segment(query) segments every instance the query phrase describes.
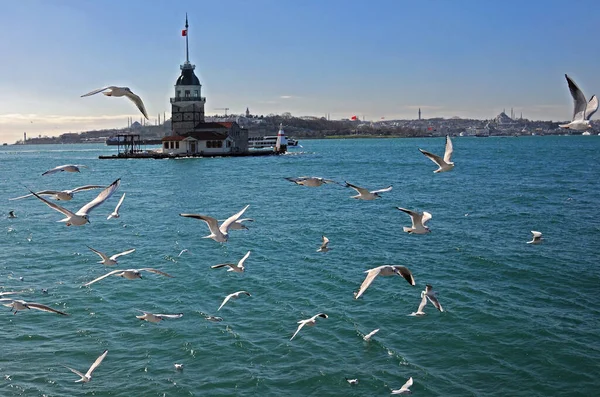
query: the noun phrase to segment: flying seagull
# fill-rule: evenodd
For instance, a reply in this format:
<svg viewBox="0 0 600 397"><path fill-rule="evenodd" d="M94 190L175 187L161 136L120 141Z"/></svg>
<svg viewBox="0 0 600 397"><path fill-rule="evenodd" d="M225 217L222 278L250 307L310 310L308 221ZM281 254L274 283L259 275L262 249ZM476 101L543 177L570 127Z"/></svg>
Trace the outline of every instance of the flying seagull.
<svg viewBox="0 0 600 397"><path fill-rule="evenodd" d="M14 210L10 210L9 213L8 218L17 218L17 217L14 212Z"/></svg>
<svg viewBox="0 0 600 397"><path fill-rule="evenodd" d="M83 285L88 286L101 280L112 275L114 275L125 278L130 280L137 279L142 279L141 271L145 271L150 272L162 275L168 277L174 277L166 273L153 268L143 268L139 269L114 270Z"/></svg>
<svg viewBox="0 0 600 397"><path fill-rule="evenodd" d="M112 266L118 264L117 258L121 256L129 254L135 251L135 249L130 249L126 251L112 255L110 257L103 253L93 248L88 246L89 249L98 255L99 255L102 260L97 263L99 263L108 266Z"/></svg>
<svg viewBox="0 0 600 397"><path fill-rule="evenodd" d="M147 119L149 119L144 105L142 99L137 95L132 92L128 87L123 87L109 86L107 87L101 88L90 92L81 96L81 97L85 97L93 95L102 92L106 96L120 97L125 96L133 102L144 116Z"/></svg>
<svg viewBox="0 0 600 397"><path fill-rule="evenodd" d="M384 265L365 271L367 275L360 287L358 293L355 293L354 299L357 299L363 294L377 276L388 276L399 275L403 277L410 285L414 286L415 282L411 272L408 268L400 265Z"/></svg>
<svg viewBox="0 0 600 397"><path fill-rule="evenodd" d="M391 391L391 394L411 394L411 392L409 388L410 387L413 385L413 379L411 376L408 380L400 389L394 390Z"/></svg>
<svg viewBox="0 0 600 397"><path fill-rule="evenodd" d="M32 302L28 302L21 300L15 300L8 298L2 298L1 301L10 303L2 303L5 307L10 307L15 314L19 311L27 309L35 309L43 311L51 312L66 316L68 314L63 312L41 304Z"/></svg>
<svg viewBox="0 0 600 397"><path fill-rule="evenodd" d="M65 201L70 201L73 197L74 193L94 189L102 189L106 186L96 185L85 185L77 188L58 191L56 190L45 190L36 192L37 195L44 196L42 195L51 196L54 200ZM33 196L33 194L31 193L26 195L14 198L8 200L17 200Z"/></svg>
<svg viewBox="0 0 600 397"><path fill-rule="evenodd" d="M411 316L419 316L426 315L426 314L423 310L427 303L427 296L424 290L421 293L421 301L418 308L416 312L411 313Z"/></svg>
<svg viewBox="0 0 600 397"><path fill-rule="evenodd" d="M443 158L439 156L423 150L419 148L419 151L440 167L432 172L436 173L449 171L453 169L454 165L451 161L451 157L453 153L453 146L449 136L447 134L446 139L445 152Z"/></svg>
<svg viewBox="0 0 600 397"><path fill-rule="evenodd" d="M365 341L369 341L372 337L374 335L380 330L378 329L376 329L372 331L364 336L363 335L363 340Z"/></svg>
<svg viewBox="0 0 600 397"><path fill-rule="evenodd" d="M45 203L51 208L62 213L67 217L58 222L65 222L67 226L82 226L89 222L89 212L107 200L118 188L120 184L120 178L119 178L106 188L93 200L82 207L75 213L72 212L46 199L31 191L30 192L36 197Z"/></svg>
<svg viewBox="0 0 600 397"><path fill-rule="evenodd" d="M183 313L173 314L155 314L137 309L139 311L145 314L136 316L136 318L150 322L155 323L157 323L163 320L168 318L172 319L181 318L183 315Z"/></svg>
<svg viewBox="0 0 600 397"><path fill-rule="evenodd" d="M310 187L316 187L320 186L324 184L337 183L335 181L318 177L311 177L303 176L294 178L290 177L284 178L287 180L299 185Z"/></svg>
<svg viewBox="0 0 600 397"><path fill-rule="evenodd" d="M422 295L426 296L431 303L441 312L445 311L444 310L438 300L436 296L436 294L431 285L427 284L426 286L426 290L422 291Z"/></svg>
<svg viewBox="0 0 600 397"><path fill-rule="evenodd" d="M252 251L248 251L244 256L238 263L239 264L233 264L229 263L219 264L211 266L211 268L216 269L214 268L229 267L226 271L240 272L244 272L245 270L244 262L249 256L251 252Z"/></svg>
<svg viewBox="0 0 600 397"><path fill-rule="evenodd" d="M354 385L358 384L358 379L353 379L345 378L348 383L352 385Z"/></svg>
<svg viewBox="0 0 600 397"><path fill-rule="evenodd" d="M533 235L532 240L527 242L529 244L539 244L541 243L543 239L542 237L542 233L538 231L531 231L532 235Z"/></svg>
<svg viewBox="0 0 600 397"><path fill-rule="evenodd" d="M413 211L399 207L396 207L397 209L410 215L412 222L412 227L403 227L404 232L411 234L425 234L430 232L430 229L424 224L433 217L429 212L419 212Z"/></svg>
<svg viewBox="0 0 600 397"><path fill-rule="evenodd" d="M237 291L237 292L227 295L217 310L218 311L231 299L236 299L240 297L242 293L248 296L252 296L251 295L249 292L245 291Z"/></svg>
<svg viewBox="0 0 600 397"><path fill-rule="evenodd" d="M125 197L125 193L124 193L118 203L115 209L107 218L107 220L111 219L112 218L118 218L120 217L119 210L122 204Z"/></svg>
<svg viewBox="0 0 600 397"><path fill-rule="evenodd" d="M588 103L583 93L571 78L565 74L565 77L568 83L569 89L574 102L574 109L572 121L567 124L562 124L558 126L565 129L582 130L586 130L592 128L589 120L593 114L597 111L599 105L598 98L594 94Z"/></svg>
<svg viewBox="0 0 600 397"><path fill-rule="evenodd" d="M218 242L227 242L229 236L228 232L232 224L238 220L241 215L242 215L250 205L246 205L242 210L228 218L219 226L217 219L205 215L195 214L180 214L180 216L193 218L203 220L208 226L211 234L203 237L204 238L210 238Z"/></svg>
<svg viewBox="0 0 600 397"><path fill-rule="evenodd" d="M365 200L373 200L380 197L380 193L392 191L392 186L382 189L371 191L367 189L346 182L346 187L350 187L357 191L359 195L351 196L351 198Z"/></svg>
<svg viewBox="0 0 600 397"><path fill-rule="evenodd" d="M328 315L324 313L319 313L308 319L298 321L299 326L293 335L290 339L290 341L294 338L299 331L306 325L307 326L315 326L317 317L319 317L327 319Z"/></svg>
<svg viewBox="0 0 600 397"><path fill-rule="evenodd" d="M86 166L82 165L62 165L46 171L42 174L42 176L56 173L65 171L68 172L80 172L80 168L87 168Z"/></svg>
<svg viewBox="0 0 600 397"><path fill-rule="evenodd" d="M317 251L318 252L326 252L330 250L330 248L328 248L329 241L330 241L327 237L323 235L322 238L322 243L320 247Z"/></svg>
<svg viewBox="0 0 600 397"><path fill-rule="evenodd" d="M81 377L82 378L74 382L78 383L76 382L81 382L86 383L91 381L92 375L94 371L101 363L106 356L109 350L105 350L94 362L85 374L82 373L72 368L65 366L68 369L74 373Z"/></svg>

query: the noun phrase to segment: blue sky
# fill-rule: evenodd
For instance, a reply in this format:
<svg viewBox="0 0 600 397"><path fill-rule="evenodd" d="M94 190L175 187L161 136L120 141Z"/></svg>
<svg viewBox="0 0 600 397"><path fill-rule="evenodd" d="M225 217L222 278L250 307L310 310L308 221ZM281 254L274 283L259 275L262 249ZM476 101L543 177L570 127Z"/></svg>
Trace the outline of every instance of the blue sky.
<svg viewBox="0 0 600 397"><path fill-rule="evenodd" d="M223 112L216 108L230 107L229 112L242 113L248 106L253 114L283 113L347 118L354 114L372 120L415 117L420 106L425 117L453 117L492 118L505 107L532 119L565 120L571 117L572 103L563 74L572 76L588 97L600 92L598 39L600 1L484 1L478 0L396 1L310 0L197 1L181 2L133 0L73 1L18 0L0 2L0 142L15 142L26 131L32 135L57 135L64 132L126 126L128 116L140 117L135 106L124 98L109 98L99 95L80 99L82 94L107 85L128 86L143 99L153 122L157 114L169 111L180 64L185 60L185 40L181 35L187 10L189 18L190 59L203 86L207 115ZM574 13L578 18L577 25L569 18Z"/></svg>

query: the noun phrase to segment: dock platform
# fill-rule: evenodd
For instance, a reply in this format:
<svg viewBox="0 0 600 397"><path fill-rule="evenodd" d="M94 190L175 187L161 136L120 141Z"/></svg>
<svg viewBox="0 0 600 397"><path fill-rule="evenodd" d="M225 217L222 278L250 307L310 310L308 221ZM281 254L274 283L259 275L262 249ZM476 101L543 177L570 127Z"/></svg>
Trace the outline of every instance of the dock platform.
<svg viewBox="0 0 600 397"><path fill-rule="evenodd" d="M203 154L199 153L191 154L169 154L165 153L141 151L139 152L123 152L113 155L103 155L99 156L99 159L162 159L185 158L205 158L228 157L237 157L260 156L270 156L284 154L268 150L258 150L241 153L232 153L210 154Z"/></svg>

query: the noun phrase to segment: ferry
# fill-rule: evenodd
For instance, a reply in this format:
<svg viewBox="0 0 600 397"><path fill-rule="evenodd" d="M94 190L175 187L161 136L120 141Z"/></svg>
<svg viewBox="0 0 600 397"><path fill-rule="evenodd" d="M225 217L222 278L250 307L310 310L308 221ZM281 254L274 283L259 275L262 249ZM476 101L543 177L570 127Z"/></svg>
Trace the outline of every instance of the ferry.
<svg viewBox="0 0 600 397"><path fill-rule="evenodd" d="M248 138L248 145L249 149L257 149L270 148L275 147L277 139L277 135L273 136L256 136ZM298 146L298 141L292 138L287 138L287 146Z"/></svg>
<svg viewBox="0 0 600 397"><path fill-rule="evenodd" d="M118 145L122 145L126 142L125 141L124 135L114 135L106 139L105 144L109 146ZM139 143L141 144L148 145L161 145L162 143L161 139L140 139Z"/></svg>

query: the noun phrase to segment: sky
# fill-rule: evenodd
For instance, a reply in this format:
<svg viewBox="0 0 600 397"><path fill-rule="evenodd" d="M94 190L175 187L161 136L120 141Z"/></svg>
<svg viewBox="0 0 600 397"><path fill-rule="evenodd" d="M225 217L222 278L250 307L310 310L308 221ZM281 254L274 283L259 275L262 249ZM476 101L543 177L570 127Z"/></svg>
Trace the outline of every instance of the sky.
<svg viewBox="0 0 600 397"><path fill-rule="evenodd" d="M340 119L355 115L366 120L415 119L420 106L424 118L453 117L491 119L504 109L533 120L570 120L573 106L564 74L572 76L587 97L600 92L600 52L597 48L600 1L582 1L380 0L368 1L342 0L218 0L163 1L129 0L80 1L76 0L5 0L0 5L0 142L13 143L27 132L28 136L52 136L95 129L126 127L128 118L141 120L136 106L125 98L111 98L100 95L81 98L82 94L108 85L126 86L142 98L153 124L160 113L170 117L170 99L185 56L185 38L180 35L188 12L190 57L202 85L202 96L206 96L206 114L243 113L248 108L253 115L289 112L295 116L313 116Z"/></svg>

